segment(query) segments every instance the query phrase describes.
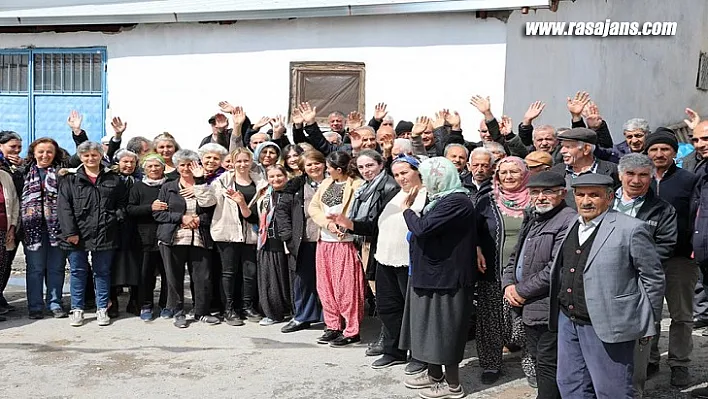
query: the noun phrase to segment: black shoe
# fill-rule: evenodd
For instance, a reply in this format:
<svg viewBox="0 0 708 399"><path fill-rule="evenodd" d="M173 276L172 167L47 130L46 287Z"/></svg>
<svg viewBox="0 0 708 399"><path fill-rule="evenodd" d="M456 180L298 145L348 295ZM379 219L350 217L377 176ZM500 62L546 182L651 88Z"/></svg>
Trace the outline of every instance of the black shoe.
<svg viewBox="0 0 708 399"><path fill-rule="evenodd" d="M404 372L407 375L413 375L421 373L427 370L427 363L422 362L412 358L406 366Z"/></svg>
<svg viewBox="0 0 708 399"><path fill-rule="evenodd" d="M704 387L702 388L698 388L691 391L691 398L696 399L708 399L708 387Z"/></svg>
<svg viewBox="0 0 708 399"><path fill-rule="evenodd" d="M647 367L646 377L648 379L652 377L658 373L660 368L659 364L649 363Z"/></svg>
<svg viewBox="0 0 708 399"><path fill-rule="evenodd" d="M30 311L29 314L29 319L38 320L43 319L44 317L43 311Z"/></svg>
<svg viewBox="0 0 708 399"><path fill-rule="evenodd" d="M216 317L211 315L206 315L202 316L195 316L195 320L197 320L201 322L202 323L209 325L215 325L220 324L220 320Z"/></svg>
<svg viewBox="0 0 708 399"><path fill-rule="evenodd" d="M671 372L670 385L677 387L684 387L690 385L692 381L690 374L687 367L683 366L676 366L671 368Z"/></svg>
<svg viewBox="0 0 708 399"><path fill-rule="evenodd" d="M343 347L352 344L360 342L360 337L361 336L357 335L350 337L346 337L342 335L338 338L334 340L329 343L330 347Z"/></svg>
<svg viewBox="0 0 708 399"><path fill-rule="evenodd" d="M62 309L61 308L59 309L55 309L51 310L51 311L53 318L65 318L68 316L66 312Z"/></svg>
<svg viewBox="0 0 708 399"><path fill-rule="evenodd" d="M693 328L696 329L705 328L703 327L708 327L708 319L695 319L694 322Z"/></svg>
<svg viewBox="0 0 708 399"><path fill-rule="evenodd" d="M284 333L289 333L307 329L312 325L308 322L299 322L294 319L291 319L286 325L281 328L281 332Z"/></svg>
<svg viewBox="0 0 708 399"><path fill-rule="evenodd" d="M113 319L114 318L118 318L119 316L119 304L117 299L112 299L109 301L108 312L108 316Z"/></svg>
<svg viewBox="0 0 708 399"><path fill-rule="evenodd" d="M0 316L0 322L4 322L7 321L6 317L2 316Z"/></svg>
<svg viewBox="0 0 708 399"><path fill-rule="evenodd" d="M494 383L499 379L501 375L500 371L483 371L483 372L481 376L481 380L482 384L486 385L490 385Z"/></svg>
<svg viewBox="0 0 708 399"><path fill-rule="evenodd" d="M245 324L244 322L235 311L231 310L226 313L224 317L224 321L225 321L227 325L234 326L242 326Z"/></svg>
<svg viewBox="0 0 708 399"><path fill-rule="evenodd" d="M138 316L140 316L141 310L140 308L135 301L129 301L128 305L126 307L126 313L132 314Z"/></svg>
<svg viewBox="0 0 708 399"><path fill-rule="evenodd" d="M183 312L181 312L174 316L174 320L173 325L176 327L181 328L185 328L188 326L186 317Z"/></svg>
<svg viewBox="0 0 708 399"><path fill-rule="evenodd" d="M400 364L406 363L406 361L387 354L384 355L372 363L371 366L374 369L381 369L389 367Z"/></svg>
<svg viewBox="0 0 708 399"><path fill-rule="evenodd" d="M365 353L366 356L379 356L383 355L384 347L383 349L384 333L382 329L377 341L370 343Z"/></svg>
<svg viewBox="0 0 708 399"><path fill-rule="evenodd" d="M340 331L327 329L322 336L318 338L317 343L320 344L327 344L333 341L342 336L342 332Z"/></svg>
<svg viewBox="0 0 708 399"><path fill-rule="evenodd" d="M529 386L535 389L538 387L537 384L537 378L534 376L527 376L526 378Z"/></svg>
<svg viewBox="0 0 708 399"><path fill-rule="evenodd" d="M253 322L259 322L263 317L263 316L253 309L249 308L250 309L245 309L243 312L247 320Z"/></svg>

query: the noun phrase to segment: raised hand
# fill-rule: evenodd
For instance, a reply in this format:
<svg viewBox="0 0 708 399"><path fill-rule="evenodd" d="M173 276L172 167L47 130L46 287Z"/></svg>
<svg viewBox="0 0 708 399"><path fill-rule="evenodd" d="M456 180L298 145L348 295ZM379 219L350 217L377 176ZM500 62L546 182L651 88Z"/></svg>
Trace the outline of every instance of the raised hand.
<svg viewBox="0 0 708 399"><path fill-rule="evenodd" d="M451 129L454 130L460 130L461 120L459 113L456 111L452 111L454 112L447 112L445 116L445 121L449 124L451 125Z"/></svg>
<svg viewBox="0 0 708 399"><path fill-rule="evenodd" d="M701 119L697 112L691 109L692 108L687 108L686 107L685 112L688 117L688 119L684 119L684 121L691 130L695 129L696 126L700 123Z"/></svg>
<svg viewBox="0 0 708 399"><path fill-rule="evenodd" d="M80 134L81 130L81 126L83 118L81 114L80 115L78 111L72 110L67 120L67 122L69 126L76 135Z"/></svg>
<svg viewBox="0 0 708 399"><path fill-rule="evenodd" d="M273 138L276 139L280 138L286 132L285 123L285 118L281 115L277 115L276 117L271 119L270 123L272 124L273 128Z"/></svg>
<svg viewBox="0 0 708 399"><path fill-rule="evenodd" d="M418 136L422 135L423 131L424 133L428 127L430 123L430 119L426 116L421 116L417 118L411 132L411 135L415 137Z"/></svg>
<svg viewBox="0 0 708 399"><path fill-rule="evenodd" d="M168 204L164 202L158 200L154 200L156 201L153 201L151 208L154 211L158 211L167 210L168 208Z"/></svg>
<svg viewBox="0 0 708 399"><path fill-rule="evenodd" d="M271 123L271 118L266 116L264 116L260 118L260 120L253 125L253 130L258 131L264 126Z"/></svg>
<svg viewBox="0 0 708 399"><path fill-rule="evenodd" d="M205 172L203 167L196 161L192 161L192 162L189 166L189 168L194 178L200 178L204 176Z"/></svg>
<svg viewBox="0 0 708 399"><path fill-rule="evenodd" d="M490 120L493 116L490 119L491 111L491 107L490 98L488 97L485 98L479 95L476 95L471 98L470 103L478 109L478 111L485 115L486 120Z"/></svg>
<svg viewBox="0 0 708 399"><path fill-rule="evenodd" d="M433 125L434 129L437 129L443 126L444 126L446 118L449 113L449 110L445 109L436 112L435 116L435 120L433 121Z"/></svg>
<svg viewBox="0 0 708 399"><path fill-rule="evenodd" d="M404 210L409 209L413 204L414 203L419 191L419 186L415 186L411 188L403 202L401 208Z"/></svg>
<svg viewBox="0 0 708 399"><path fill-rule="evenodd" d="M230 103L226 101L222 101L218 103L218 105L221 111L228 114L232 114L234 112L235 108L235 107L230 104Z"/></svg>
<svg viewBox="0 0 708 399"><path fill-rule="evenodd" d="M116 136L119 137L124 133L127 128L127 122L123 122L120 117L114 117L111 122L111 125L114 131Z"/></svg>
<svg viewBox="0 0 708 399"><path fill-rule="evenodd" d="M348 132L350 137L351 143L350 143L353 150L357 150L358 151L361 147L362 143L362 139L360 134L354 130Z"/></svg>
<svg viewBox="0 0 708 399"><path fill-rule="evenodd" d="M525 113L523 117L522 125L528 126L532 124L533 120L537 118L542 112L545 108L546 104L540 101L534 101L529 107Z"/></svg>
<svg viewBox="0 0 708 399"><path fill-rule="evenodd" d="M363 117L359 112L353 111L348 114L347 118L346 123L347 128L350 132L364 125L363 118Z"/></svg>
<svg viewBox="0 0 708 399"><path fill-rule="evenodd" d="M508 116L503 114L499 128L502 135L507 136L513 132L513 123L512 119Z"/></svg>
<svg viewBox="0 0 708 399"><path fill-rule="evenodd" d="M586 92L582 92L578 91L573 98L569 97L567 99L567 107L569 111L574 118L580 118L583 110L587 104L590 100L590 95Z"/></svg>
<svg viewBox="0 0 708 399"><path fill-rule="evenodd" d="M246 205L245 202L245 198L241 192L232 189L228 189L226 193L228 197L234 201L239 205Z"/></svg>
<svg viewBox="0 0 708 399"><path fill-rule="evenodd" d="M237 129L238 131L239 135L241 130L236 128L239 126L243 125L246 119L246 115L242 107L238 106L233 109L232 113L232 117L234 124L234 132L235 134Z"/></svg>
<svg viewBox="0 0 708 399"><path fill-rule="evenodd" d="M596 104L591 100L584 109L582 113L586 120L587 126L591 129L596 129L600 127L602 123L602 118L600 114L599 109Z"/></svg>
<svg viewBox="0 0 708 399"><path fill-rule="evenodd" d="M297 108L293 110L291 117L291 119L292 123L298 127L302 126L304 119L298 108Z"/></svg>
<svg viewBox="0 0 708 399"><path fill-rule="evenodd" d="M299 109L300 113L303 118L305 124L310 125L315 123L316 113L316 107L311 107L309 102L304 102L300 104Z"/></svg>
<svg viewBox="0 0 708 399"><path fill-rule="evenodd" d="M374 119L380 122L385 118L388 113L387 110L387 104L383 103L379 103L375 106Z"/></svg>

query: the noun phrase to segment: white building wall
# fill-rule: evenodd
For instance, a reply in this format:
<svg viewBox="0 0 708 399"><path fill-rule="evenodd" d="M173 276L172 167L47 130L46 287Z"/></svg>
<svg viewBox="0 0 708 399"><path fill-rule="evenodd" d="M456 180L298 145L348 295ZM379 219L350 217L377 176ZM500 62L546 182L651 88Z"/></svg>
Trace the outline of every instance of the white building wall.
<svg viewBox="0 0 708 399"><path fill-rule="evenodd" d="M470 137L477 137L477 125L482 116L468 102L474 92L491 96L494 110L499 114L503 106L506 25L497 19L479 20L472 13L458 14L360 17L239 22L232 25L196 24L140 25L133 30L115 34L88 33L90 32L0 35L0 48L106 46L108 59L107 81L109 106L108 117L120 116L129 123L126 139L135 135L152 137L164 130L174 134L183 146L195 148L202 137L210 133L207 118L218 111L217 101L227 100L236 105L242 105L253 120L265 115L287 114L289 105L289 62L294 61L335 61L364 62L366 66L366 117L371 118L376 102L387 102L393 118L411 120L422 113L431 116L441 107L459 111L463 117L463 128Z"/></svg>
<svg viewBox="0 0 708 399"><path fill-rule="evenodd" d="M576 2L562 1L556 13L546 10L532 11L526 16L515 10L508 20L506 85L504 110L516 121L520 121L529 104L537 99L546 102L547 106L537 123L558 126L570 126L570 117L565 106L566 98L579 90L587 90L596 102L616 141L622 139L622 125L628 118L641 117L648 119L651 128L680 122L684 118L683 109L688 106L708 116L708 93L695 88L700 51L708 51L708 3L704 0L686 0L671 2L660 0L621 1L617 0L585 0ZM523 36L526 21L605 21L607 17L614 21L636 21L640 22L677 21L676 36L664 37L540 37Z"/></svg>

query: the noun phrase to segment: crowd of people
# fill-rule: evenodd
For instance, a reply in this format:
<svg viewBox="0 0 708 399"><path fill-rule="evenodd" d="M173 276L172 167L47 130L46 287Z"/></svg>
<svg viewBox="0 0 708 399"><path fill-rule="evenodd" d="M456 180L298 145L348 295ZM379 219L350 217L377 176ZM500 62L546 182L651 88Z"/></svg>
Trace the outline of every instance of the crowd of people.
<svg viewBox="0 0 708 399"><path fill-rule="evenodd" d="M688 108L686 122L693 131L691 154L679 156L688 144L680 143L672 129L660 127L651 132L646 119L630 118L623 126L624 141L615 145L606 122L586 92L567 98L571 127L532 126L546 105L538 100L530 105L515 133L511 118L492 115L489 98L474 95L470 104L484 116L478 128L481 142L469 142L462 133L460 113L444 109L411 121L395 121L380 102L367 125L358 112L328 114L329 131L323 132L316 122L317 110L304 102L293 111L291 135L282 116L251 121L241 107L219 102L220 112L208 119L211 132L195 151L181 147L172 135L163 132L153 139L134 137L121 147L127 123L116 117L110 123L115 134L93 143L81 127L82 116L73 111L67 120L77 147L73 155L51 138L39 138L30 144L23 160L21 136L9 131L0 132L0 242L0 293L4 290L19 242L24 246L29 318L68 317L71 326L83 326L85 310L96 308L96 324L106 327L119 313L119 295L127 288L130 294L124 311L148 322L160 317L182 329L192 322L241 326L248 320L266 326L282 323L281 332L291 333L324 323L318 343L340 348L360 342L360 325L367 308L381 320L380 337L366 349L375 370L405 363L405 385L427 399L464 397L459 368L468 339L475 338L483 384L494 384L504 372L503 353L521 350L521 365L529 384L538 390L538 398L642 398L646 381L660 369L661 310L666 299L670 317L668 362L674 387L690 386L694 291L706 285L708 250L708 122ZM62 301L66 259L69 263L70 307ZM0 314L16 310L0 294ZM185 304L185 273L189 273L190 304ZM693 397L708 398L708 391L698 389ZM708 318L698 314L696 325ZM159 298L154 299L159 276Z"/></svg>

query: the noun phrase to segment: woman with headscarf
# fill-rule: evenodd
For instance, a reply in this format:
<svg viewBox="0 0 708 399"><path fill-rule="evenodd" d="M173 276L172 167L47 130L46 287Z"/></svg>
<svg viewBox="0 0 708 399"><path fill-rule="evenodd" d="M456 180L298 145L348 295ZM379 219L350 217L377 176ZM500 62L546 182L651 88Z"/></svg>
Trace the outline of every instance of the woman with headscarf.
<svg viewBox="0 0 708 399"><path fill-rule="evenodd" d="M27 155L25 183L21 195L21 220L24 231L23 241L27 267L26 278L28 308L30 319L42 319L46 307L56 319L68 316L62 303L62 293L65 275L66 254L59 246L59 238L60 230L57 212L58 186L57 171L66 161L56 141L50 138L40 138L30 144ZM46 281L48 302L44 304L43 286Z"/></svg>
<svg viewBox="0 0 708 399"><path fill-rule="evenodd" d="M158 225L153 216L153 212L167 210L167 203L157 200L161 186L167 181L164 173L165 163L161 156L155 153L149 153L143 157L142 163L143 179L135 182L129 193L129 199L127 209L128 214L133 220L136 226L140 244L133 250L141 256L140 277L138 287L138 304L140 308L140 318L144 321L150 321L155 317L154 310L154 290L156 282L156 276L159 272L161 284L158 304L161 309L159 316L166 319L172 318L172 311L166 308L167 289L167 281L163 262L159 252L156 233Z"/></svg>
<svg viewBox="0 0 708 399"><path fill-rule="evenodd" d="M275 212L279 237L286 243L288 251L288 262L292 277L294 309L293 317L290 322L281 328L281 332L288 333L309 328L311 324L320 322L322 315L322 307L317 293L316 276L316 249L320 234L319 228L307 211L317 189L325 178L325 157L318 151L312 150L304 153L300 158L300 168L303 174L290 180L284 190Z"/></svg>
<svg viewBox="0 0 708 399"><path fill-rule="evenodd" d="M500 377L504 344L509 349L524 348L523 326L520 318L513 315L514 310L503 298L501 286L501 274L516 244L523 219L524 211L530 203L530 195L526 184L529 178L529 172L523 159L511 155L498 161L493 179L493 188L491 192L478 198L476 205L480 220L480 246L479 250L481 263L479 267L482 272L477 285L478 291L477 337L478 353L483 370L482 383L491 384ZM530 385L534 385L535 373L531 356L523 349L522 356L522 367Z"/></svg>
<svg viewBox="0 0 708 399"><path fill-rule="evenodd" d="M255 149L253 155L254 161L256 165L253 166L257 168L258 173L262 175L265 180L266 177L265 170L270 166L277 164L280 160L281 156L281 149L278 144L272 141L267 141L259 144Z"/></svg>
<svg viewBox="0 0 708 399"><path fill-rule="evenodd" d="M128 216L120 225L120 241L119 246L115 253L111 270L111 304L109 308L109 317L116 319L119 315L119 305L118 298L125 286L130 287L130 297L125 309L126 313L140 315L140 307L138 303L138 283L140 279L140 258L135 249L140 247L140 240L132 217ZM118 151L115 156L117 163L111 167L120 176L128 192L132 188L135 182L140 180L140 171L138 167L138 155L132 152L124 149Z"/></svg>
<svg viewBox="0 0 708 399"><path fill-rule="evenodd" d="M467 190L463 188L456 168L452 162L442 157L435 157L422 162L419 169L429 202L423 209L420 217L411 209L418 194L418 189L411 189L402 205L404 218L410 232L410 275L401 332L401 348L410 349L412 357L428 363L428 371L406 379L405 386L414 389L421 389L420 396L424 398L461 398L465 394L459 378L459 364L462 360L467 339L467 330L473 304L474 285L477 272L473 266L476 262L477 229L474 206L469 199Z"/></svg>
<svg viewBox="0 0 708 399"><path fill-rule="evenodd" d="M360 341L359 331L364 309L364 279L362 266L354 242L353 236L337 226L333 220L337 215L349 213L355 192L361 184L361 180L357 178L357 172L351 164L351 156L343 151L334 151L327 158L327 168L329 175L320 185L308 207L309 216L320 226L320 239L317 245L316 263L317 275L317 289L323 308L326 330L317 342L321 344L328 344L333 347L340 347L355 343ZM342 318L347 325L343 330Z"/></svg>

